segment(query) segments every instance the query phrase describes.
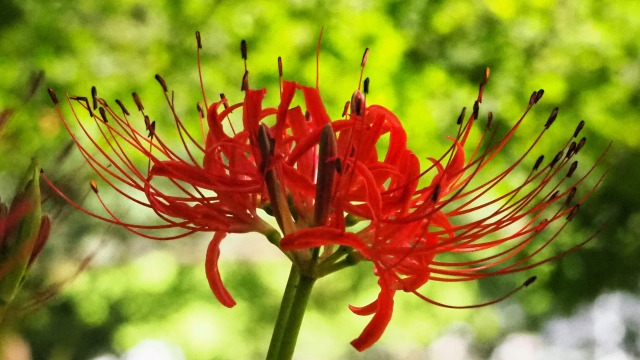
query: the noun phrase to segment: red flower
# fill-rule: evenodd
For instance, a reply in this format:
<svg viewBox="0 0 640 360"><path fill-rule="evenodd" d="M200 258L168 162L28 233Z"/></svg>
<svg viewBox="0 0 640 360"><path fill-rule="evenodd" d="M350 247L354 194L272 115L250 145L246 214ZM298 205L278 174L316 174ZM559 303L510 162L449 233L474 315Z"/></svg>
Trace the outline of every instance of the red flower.
<svg viewBox="0 0 640 360"><path fill-rule="evenodd" d="M473 110L466 122L464 109L458 120L458 133L451 146L439 159L430 158L431 166L422 171L414 154L405 148L406 135L396 117L389 111L377 105L364 107L360 114L352 112L348 120L357 124L339 132L338 140L343 167L351 166L336 180L334 218L343 218L343 211L369 223L356 233L346 232L343 224L331 224L323 227L300 230L283 238L281 248L292 250L336 244L353 249L363 258L372 262L381 289L377 299L364 307L349 307L357 315L373 315L372 320L352 345L361 352L379 339L391 318L394 293L399 290L410 292L431 303L446 307L465 308L440 303L417 291L428 281L466 281L523 271L550 261L575 250L594 237L593 236L561 254L538 256L563 230L595 187L578 196L577 189L594 170L599 160L580 177L573 176L578 163L574 158L585 143L586 138L576 139L585 123L580 122L558 154L545 165L541 155L528 175L518 186L504 192L499 185L518 169L554 121L558 112L555 108L537 137L531 141L519 157L503 171L493 172L487 167L508 144L530 110L542 98L542 90L533 93L524 114L500 140L487 144L488 135L495 135L491 130L491 115L478 143L466 154L470 132L478 117L484 86L488 78L488 69ZM391 139L384 159L380 158L375 145L383 132L391 132ZM539 239L544 229L554 222L560 223L546 239ZM461 254L458 260L443 255L456 253L475 254L472 258ZM535 278L530 278L523 286L529 285Z"/></svg>
<svg viewBox="0 0 640 360"><path fill-rule="evenodd" d="M260 232L289 256L302 276L315 279L360 261L371 261L381 291L375 301L362 307L349 307L356 315L373 315L372 320L352 345L360 352L375 343L383 333L392 317L395 291L410 292L431 303L448 307L418 292L428 281L466 281L527 270L579 248L584 242L559 255L538 256L563 230L595 187L579 195L577 189L593 171L599 161L580 177L574 175L578 163L573 159L587 140L577 140L583 121L554 158L546 164L541 156L522 183L505 192L502 182L517 173L557 116L556 108L538 134L511 165L497 173L488 166L507 147L529 111L543 96L542 90L533 93L522 117L497 142L491 126L491 113L475 147L469 145L488 75L487 70L471 115L466 119L464 108L458 119L458 131L448 150L438 158L429 158L431 166L421 171L419 158L407 148L407 135L398 118L383 106L366 104L367 78L362 92L357 89L340 118L332 121L317 89L288 81L280 81L280 102L277 107L262 107L266 90L250 89L246 71L241 84L246 96L242 102L229 106L225 97L210 105L198 106L203 142L188 132L177 114L163 78L156 76L162 86L182 142L182 150L174 149L166 144L135 93L134 99L149 134L143 135L130 124L128 111L119 100L117 112L93 91L92 107L86 97L68 97L69 104L80 103L94 121L103 142L98 142L74 112L88 145L77 137L60 112L56 95L50 90L60 116L84 157L104 182L128 199L154 211L163 223L153 225L125 222L103 203L106 215L97 214L67 201L88 214L151 239L165 240L179 238L201 231L215 232L206 254L206 271L212 290L220 302L228 307L236 304L222 284L217 266L219 245L228 232ZM280 233L258 216L257 210L262 208L277 219ZM227 119L233 111L242 111L242 129L236 130ZM544 241L538 238L551 223L559 223ZM306 109L292 105L296 94L302 96ZM135 164L135 156L147 158L146 170ZM178 234L156 235L170 229L181 230ZM388 145L383 150L381 139L388 136ZM473 254L454 258L447 255L459 253ZM246 46L243 41L242 54L246 63ZM93 191L98 194L97 184L92 182ZM364 69L368 52L361 63Z"/></svg>

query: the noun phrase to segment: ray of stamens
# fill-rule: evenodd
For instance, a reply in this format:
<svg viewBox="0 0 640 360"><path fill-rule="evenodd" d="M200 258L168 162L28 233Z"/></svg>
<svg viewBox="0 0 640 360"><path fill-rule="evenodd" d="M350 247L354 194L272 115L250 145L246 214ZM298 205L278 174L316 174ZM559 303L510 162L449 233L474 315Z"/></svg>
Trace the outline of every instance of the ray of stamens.
<svg viewBox="0 0 640 360"><path fill-rule="evenodd" d="M156 205L162 203L164 200L163 206L168 207L172 204L177 204L179 203L187 205L191 201L200 203L201 199L191 198L187 199L178 197L171 197L161 193L151 194L146 186L144 192L148 199ZM195 224L191 221L187 220L180 222L175 221L170 217L164 214L158 206L152 206L152 209L157 216L161 219L175 227L180 227L187 230L204 231L214 231L215 229L211 229Z"/></svg>
<svg viewBox="0 0 640 360"><path fill-rule="evenodd" d="M563 167L558 165L553 173L549 172L545 178L538 187L524 198L515 203L522 202L522 204L510 212L507 216L509 216L519 211L531 202L544 188L550 179L551 180ZM556 190L560 187L560 185L568 178L564 175L553 188L548 191L548 195L544 198L535 206L530 209L526 214L530 214L544 208L548 205L545 200ZM599 161L599 160L590 167L586 174L573 183L571 187L576 187L582 183L595 169ZM567 189L553 202L557 201L568 193L571 189ZM496 213L502 212L503 208L501 207ZM477 210L482 207L477 207L470 210ZM565 158L564 162L566 163L569 160ZM608 148L602 153L606 154ZM468 211L460 212L461 213L465 213Z"/></svg>
<svg viewBox="0 0 640 360"><path fill-rule="evenodd" d="M98 128L106 142L113 152L129 171L126 171L117 163L109 157L107 157L107 161L119 170L132 183L136 184L135 188L138 190L142 190L142 185L136 180L140 180L143 184L145 181L145 177L141 174L128 156L115 135L111 130L111 128L108 128L111 140L103 130L99 123L96 121ZM109 184L113 187L113 184Z"/></svg>
<svg viewBox="0 0 640 360"><path fill-rule="evenodd" d="M124 222L117 217L106 205L103 201L100 195L96 193L97 198L105 210L111 216L113 220L108 220L108 222L121 226L133 233L142 237L154 240L173 240L185 237L197 232L197 229L190 230L176 235L162 237L146 234L135 229L140 227L133 224L129 224ZM144 229L148 229L148 227L144 227ZM172 224L171 227L175 227Z"/></svg>
<svg viewBox="0 0 640 360"><path fill-rule="evenodd" d="M129 199L137 203L146 207L151 207L150 204L141 201L132 197L127 191L123 190L103 174L102 170L117 180L138 190L142 191L143 187L132 179L133 183L130 183L125 180L92 156L87 150L78 143L76 138L76 142L88 163L100 177L119 193ZM107 126L114 137L113 132L117 132L118 136L126 141L137 150L144 154L149 160L153 159L154 163L158 161L151 153L136 145L129 137L125 137L116 130L108 123L99 122L94 119L98 125L103 136L107 141L114 152L118 154L115 148L109 143L108 139L100 126ZM85 134L96 148L101 152L103 156L123 174L128 177L128 173L121 168L118 163L105 152L95 141L90 135L86 129L79 120L74 108L71 106L73 112L80 126ZM156 193L162 193L146 181L146 178L140 174L135 166L131 164L130 170L138 175L143 184L148 184ZM171 182L189 197L194 198L192 194L173 179L170 179ZM143 139L149 142L150 146L153 144L151 140ZM163 145L160 149L167 149ZM161 152L166 155L166 150Z"/></svg>
<svg viewBox="0 0 640 360"><path fill-rule="evenodd" d="M484 222L488 220L486 218L469 224L465 227L468 229L467 234L472 233L472 230L475 230L479 228L486 228L486 226L482 226L483 221ZM439 246L443 248L452 244L458 243L458 239L463 239L463 233L458 233L457 237L454 240L456 241L445 241L440 243ZM574 186L578 186L596 167L602 157L602 156L583 177L574 183ZM539 206L541 211L545 209L548 204L543 204L543 202L553 201L542 199ZM553 199L554 202L557 201L570 191L566 190L563 194L559 196L555 199ZM469 238L471 239L462 244L468 244L473 242L474 237ZM565 210L561 215L557 215L560 217L564 216L569 210ZM584 201L588 195L588 194L580 200ZM486 235L492 232L494 231L486 231ZM534 211L530 211L526 214L530 214ZM589 194L595 190L596 189L592 189ZM539 215L539 214L534 217L535 220ZM447 234L446 232L443 232L443 236ZM487 217L490 218L494 215ZM477 237L477 231L475 235ZM605 151L603 154L607 152Z"/></svg>
<svg viewBox="0 0 640 360"><path fill-rule="evenodd" d="M517 212L526 206L542 192L550 181L554 178L562 167L558 167L554 170L549 169L546 176L541 179L539 184L531 191L516 201L512 201L522 189L533 183L542 173L538 173L534 176L529 176L521 185L514 188L508 192L489 201L470 207L483 195L484 195L496 185L495 183L487 187L480 193L455 209L447 213L449 216L458 216L473 212L487 207L502 201L507 198L498 209L494 210L495 215L508 211L512 214ZM551 189L551 193L560 186L562 179Z"/></svg>
<svg viewBox="0 0 640 360"><path fill-rule="evenodd" d="M461 171L463 173L469 167L475 166L478 162L481 169L491 162L510 140L532 107L532 105L528 105L523 114L506 135L505 135L495 144L489 147L479 158L469 162ZM526 156L533 148L544 134L545 128L538 136L534 142L516 162L509 167L506 171L510 172L521 163ZM452 186L456 187L469 181L469 177L461 179Z"/></svg>
<svg viewBox="0 0 640 360"><path fill-rule="evenodd" d="M122 130L122 132L114 127L109 123L104 125L110 128L110 130L117 134L117 136L123 139L133 147L147 157L153 157L154 162L159 160L155 157L144 148L141 140L147 144L153 143L146 137L132 127L128 120L121 119L115 116L113 118ZM159 144L153 144L154 148L155 149L160 152L170 160L179 160L181 159L165 145L156 134L155 138L158 140ZM68 97L69 99L70 106L78 122L79 119L73 106L70 101L74 97ZM110 109L107 110L111 115L116 115ZM86 105L80 104L86 109ZM90 112L90 116L94 113Z"/></svg>
<svg viewBox="0 0 640 360"><path fill-rule="evenodd" d="M110 175L127 185L135 189L137 185L135 182L131 183L126 179L116 174L106 166L96 159L91 154L79 141L75 134L73 133L61 112L60 108L56 104L58 115L65 127L88 164L93 168L95 172L103 178L102 171L106 172ZM85 127L81 123L71 103L71 99L68 99L70 105L77 121L85 134L90 140L94 146L98 148L101 153L109 160L108 155L98 146L93 138L89 134ZM123 168L116 167L120 172L124 172ZM135 199L131 198L132 200L136 201Z"/></svg>
<svg viewBox="0 0 640 360"><path fill-rule="evenodd" d="M80 205L74 202L63 193L60 189L56 187L46 175L42 171L41 177L51 188L55 193L59 195L62 199L68 202L71 206L84 213L99 220L101 220L113 224L122 226L123 222L118 222L111 219L97 214L86 209ZM124 223L128 226L132 228L151 230L159 230L175 228L175 225L168 224L160 225L140 225L138 224ZM186 224L189 222L185 221L181 224Z"/></svg>
<svg viewBox="0 0 640 360"><path fill-rule="evenodd" d="M193 156L183 136L186 135L191 142L193 144L201 151L204 153L205 149L198 143L184 126L184 125L175 111L175 107L173 101L169 99L168 95L165 91L165 98L170 108L174 118L178 132L184 148L188 155L193 165L200 167L199 163Z"/></svg>
<svg viewBox="0 0 640 360"><path fill-rule="evenodd" d="M576 250L597 235L597 233L594 234L584 242L556 256L537 262L536 265L530 265L519 267L518 265L523 264L531 259L541 251L558 236L568 223L566 220L559 230L557 230L553 236L535 251L524 258L502 269L491 272L484 272L476 276L483 276L481 277L491 276L515 272L525 270L558 258ZM446 275L453 276L457 274L466 274L469 270L458 271L443 269L432 269L434 272ZM558 213L552 218L546 222L548 224L563 217L568 213L572 211L572 207ZM582 202L598 187L604 178L604 174L603 174L594 188L580 200ZM468 277L459 280L462 281L472 279L472 277ZM443 280L434 276L433 280Z"/></svg>
<svg viewBox="0 0 640 360"><path fill-rule="evenodd" d="M486 186L486 189L480 193L472 199L468 201L464 204L459 206L458 210L469 205L471 203L484 194L506 176L506 173L501 173L495 178L486 183L485 183L478 187L471 190L469 193L461 194L460 197L464 197ZM533 148L544 132L545 128L541 133L536 140L529 149ZM538 172L530 181L533 181L539 174ZM569 145L571 138L565 146L565 147ZM464 181L470 181L471 179L469 177ZM565 162L557 168L561 167L567 162ZM521 161L524 155L518 160ZM520 188L516 189L519 191ZM487 185L492 184L489 186ZM465 211L468 212L469 210Z"/></svg>
<svg viewBox="0 0 640 360"><path fill-rule="evenodd" d="M77 144L83 155L92 168L104 179L103 172L108 174L120 182L135 189L141 189L141 187L134 178L130 176L128 171L121 167L121 165L104 150L89 133L88 131L76 115L77 121L81 129L87 138L91 143L106 160L106 161L122 174L122 176L115 173L110 167L105 165L91 154L86 148L78 143ZM103 137L111 149L118 155L118 153L113 146L100 126L101 124L103 125L110 126L94 119L93 119L98 126ZM117 188L117 186L110 184L112 187ZM77 141L79 139L73 138ZM105 181L109 181L106 178Z"/></svg>

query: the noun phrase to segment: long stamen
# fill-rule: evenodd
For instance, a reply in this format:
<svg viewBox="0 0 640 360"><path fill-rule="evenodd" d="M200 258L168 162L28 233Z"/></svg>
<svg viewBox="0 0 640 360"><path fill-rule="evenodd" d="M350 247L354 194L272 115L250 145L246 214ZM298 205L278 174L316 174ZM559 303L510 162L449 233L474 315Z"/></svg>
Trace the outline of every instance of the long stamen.
<svg viewBox="0 0 640 360"><path fill-rule="evenodd" d="M466 309L477 308L491 305L502 301L514 295L521 290L530 285L536 280L535 275L525 281L523 284L513 290L502 296L490 301L478 304L458 306L454 305L450 305L440 302L434 300L416 291L411 292L428 303L438 306L451 309Z"/></svg>

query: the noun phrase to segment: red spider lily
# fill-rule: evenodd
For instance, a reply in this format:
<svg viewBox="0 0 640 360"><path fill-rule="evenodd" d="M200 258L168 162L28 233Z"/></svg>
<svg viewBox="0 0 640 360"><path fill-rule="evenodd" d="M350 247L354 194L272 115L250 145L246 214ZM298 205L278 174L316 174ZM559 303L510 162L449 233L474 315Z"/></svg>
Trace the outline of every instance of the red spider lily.
<svg viewBox="0 0 640 360"><path fill-rule="evenodd" d="M523 271L552 260L581 247L584 242L559 255L538 256L557 237L595 187L577 197L577 189L594 170L599 160L581 177L573 176L578 162L573 160L587 140L577 140L583 121L557 155L544 167L542 156L519 186L503 192L503 181L518 172L558 115L555 109L540 132L510 166L494 173L488 166L507 146L533 106L542 98L543 90L534 92L522 116L506 134L496 140L490 118L475 147L469 145L489 73L487 69L471 114L466 120L464 108L458 120L459 129L448 150L438 158L429 158L431 166L421 171L419 158L407 148L407 135L398 118L382 105L367 105L368 79L364 81L364 91L357 90L340 118L330 118L317 87L307 87L291 81L283 81L280 61L280 102L277 107L262 106L266 90L250 89L246 67L246 42L240 45L246 68L241 87L245 94L244 101L230 106L226 98L209 105L203 92L204 106L198 105L203 141L196 140L178 116L164 79L156 76L163 89L182 142L181 150L170 148L146 113L136 93L133 98L143 119L147 134L136 130L124 105L118 100L119 111L113 110L93 89L92 98L66 97L71 107L78 102L93 121L102 140L98 140L73 110L80 130L87 140L81 140L63 116L53 89L49 91L64 124L86 160L104 182L126 198L153 211L163 223L154 225L126 222L101 200L96 182L91 185L103 206L105 215L87 210L64 196L45 176L45 180L62 196L85 213L153 240L172 240L203 231L215 232L207 251L205 268L213 292L221 303L230 307L236 303L222 284L217 266L220 243L229 232L260 232L289 256L301 275L313 280L360 261L371 261L381 289L377 299L364 307L350 307L355 314L374 316L352 345L361 352L379 340L392 316L395 291L411 292L430 303L449 307L418 292L428 281L466 281ZM257 214L263 208L277 220L280 233ZM228 118L235 111L242 113L242 128L236 131ZM542 230L558 222L547 240L540 240ZM134 158L140 155L147 160L146 168L135 164ZM380 149L381 138L389 136L387 149ZM156 234L174 228L180 232L162 236ZM293 106L296 94L305 106ZM467 252L473 258L448 256ZM368 54L366 50L360 67L364 68Z"/></svg>
<svg viewBox="0 0 640 360"><path fill-rule="evenodd" d="M489 74L487 69L472 115L464 122L465 109L458 119L459 131L450 148L438 159L430 158L431 166L421 172L415 154L405 148L406 134L395 116L381 106L367 106L359 113L352 111L349 121L359 123L343 133L347 149L342 146L342 164L351 164L351 173L343 173L336 183L335 218L342 218L342 211L369 222L363 229L353 233L345 231L344 223L300 230L282 239L281 247L289 250L338 244L354 250L363 258L372 262L381 289L377 299L364 307L349 307L357 315L373 315L372 320L352 345L361 351L373 345L380 337L391 319L394 293L398 290L412 293L432 304L454 308L476 307L494 303L509 296L535 279L531 278L519 288L501 298L487 303L469 306L452 306L435 301L418 291L428 280L447 282L473 280L527 270L572 252L591 240L593 236L562 253L540 258L539 254L555 239L602 180L604 173L595 186L576 199L577 189L594 170L600 159L580 177L573 176L579 162L573 160L587 139L576 140L585 122L580 122L575 131L552 161L543 166L543 156L538 157L533 168L521 184L508 191L498 191L499 184L517 170L554 121L558 112L555 108L539 134L506 170L491 173L487 166L510 141L527 114L543 95L542 90L533 93L524 114L502 138L486 145L492 115L479 141L468 155L466 148L470 132L477 119L483 91ZM375 144L383 132L392 132L389 148L384 160L379 159ZM545 240L538 239L542 231L555 221L562 224ZM472 253L473 259L464 258L453 260L446 254ZM427 186L418 186L419 181L429 179ZM348 194L349 200L340 199Z"/></svg>
<svg viewBox="0 0 640 360"><path fill-rule="evenodd" d="M81 134L77 133L63 115L55 91L48 89L61 120L88 164L107 185L130 201L152 210L162 222L154 225L128 222L115 212L102 200L96 181L91 181L91 187L102 205L104 214L89 210L69 198L43 174L44 180L62 197L79 210L99 219L125 228L135 234L154 240L174 240L202 231L215 232L207 251L206 272L214 294L223 305L231 307L235 302L222 284L217 267L220 243L228 233L261 232L273 242L278 242L278 232L257 215L257 209L272 210L284 234L291 232L297 227L305 227L314 225L315 174L317 166L316 151L323 127L331 122L317 90L287 81L281 82L281 104L276 108L263 108L262 103L266 90L249 89L247 73L243 79L244 101L230 106L223 94L221 100L209 105L203 90L204 107L198 103L199 119L202 125L202 142L188 131L176 112L173 99L163 78L156 74L174 118L176 128L182 143L182 149L175 149L168 145L148 115L138 95L133 92L133 99L144 121L145 131L138 130L130 120L131 115L123 103L116 99L118 108L114 109L92 89L92 97L66 96ZM265 152L259 138L261 123L267 118L275 118L275 124L267 130L266 141L277 145ZM300 107L289 108L297 90L302 93L309 110L306 116ZM228 117L235 111L242 112L242 129L236 132ZM93 131L82 118L74 106L79 105L93 123ZM288 209L287 197L291 197L296 210L295 223ZM299 264L305 256L299 253L290 255ZM148 161L142 166L136 163L135 158L141 156ZM198 35L198 50L202 46ZM171 228L178 232L167 233Z"/></svg>

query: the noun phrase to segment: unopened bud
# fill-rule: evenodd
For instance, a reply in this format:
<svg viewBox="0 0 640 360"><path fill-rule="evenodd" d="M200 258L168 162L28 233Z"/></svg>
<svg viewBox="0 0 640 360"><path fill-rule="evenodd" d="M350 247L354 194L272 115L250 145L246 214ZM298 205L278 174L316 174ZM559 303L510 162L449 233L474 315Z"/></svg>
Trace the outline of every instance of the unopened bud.
<svg viewBox="0 0 640 360"><path fill-rule="evenodd" d="M362 116L364 113L366 102L364 95L358 90L357 90L353 93L350 104L351 108L351 114Z"/></svg>

